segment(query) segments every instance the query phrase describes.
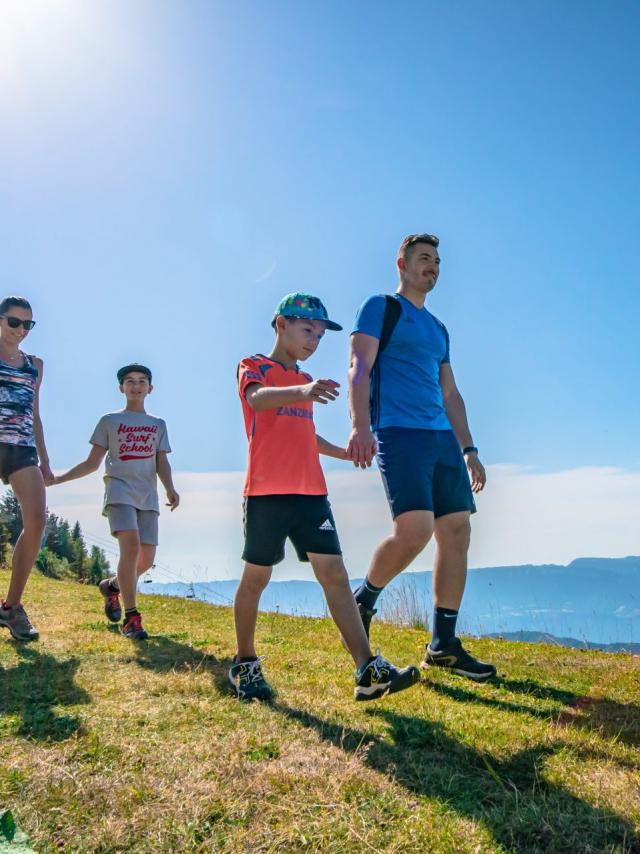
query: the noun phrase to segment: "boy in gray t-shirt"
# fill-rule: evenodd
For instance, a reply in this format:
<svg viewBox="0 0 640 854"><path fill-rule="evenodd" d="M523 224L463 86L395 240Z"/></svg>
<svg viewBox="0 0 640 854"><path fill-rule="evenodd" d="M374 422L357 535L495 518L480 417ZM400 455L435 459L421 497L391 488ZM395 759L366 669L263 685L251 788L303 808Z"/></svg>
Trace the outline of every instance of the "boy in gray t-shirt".
<svg viewBox="0 0 640 854"><path fill-rule="evenodd" d="M157 477L161 480L166 490L168 506L173 510L179 505L179 496L173 484L171 469L167 455L171 451L165 421L145 413L144 400L153 389L151 370L143 365L131 364L120 369L117 374L119 384L127 402L124 410L102 416L97 425L90 440L92 447L87 459L54 480L57 485L97 471L106 454L103 514L108 517L112 535L118 539L120 554L117 576L103 580L98 586L105 600L105 614L110 621L118 622L122 615L119 597L121 593L126 615L121 630L125 636L135 639L144 639L148 636L142 626L140 614L136 606L137 578L152 566L158 542L158 524L159 508L157 490Z"/></svg>

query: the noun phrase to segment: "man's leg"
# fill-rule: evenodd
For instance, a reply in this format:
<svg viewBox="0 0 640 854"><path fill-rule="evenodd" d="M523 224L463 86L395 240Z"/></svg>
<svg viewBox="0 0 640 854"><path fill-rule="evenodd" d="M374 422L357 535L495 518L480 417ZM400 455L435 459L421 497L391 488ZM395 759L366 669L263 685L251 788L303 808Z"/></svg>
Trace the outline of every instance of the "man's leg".
<svg viewBox="0 0 640 854"><path fill-rule="evenodd" d="M437 545L433 579L434 599L435 604L432 631L432 639L426 650L422 667L439 666L476 681L484 681L496 675L496 670L493 665L479 660L466 651L455 634L458 611L465 587L467 568L467 558L470 536L469 511L460 511L441 516L435 521L435 536Z"/></svg>
<svg viewBox="0 0 640 854"><path fill-rule="evenodd" d="M30 573L40 548L46 521L46 497L44 483L40 469L35 466L30 466L13 473L8 479L20 505L23 522L23 529L16 543L13 554L11 579L6 599L7 605L14 606L20 603Z"/></svg>
<svg viewBox="0 0 640 854"><path fill-rule="evenodd" d="M433 569L434 615L433 619L431 648L436 651L449 645L455 634L457 617L465 586L467 571L467 558L470 541L470 512L464 511L444 515L435 520L434 530L436 543L436 551Z"/></svg>
<svg viewBox="0 0 640 854"><path fill-rule="evenodd" d="M358 669L369 661L371 654L369 643L354 599L349 584L348 576L341 556L323 554L309 553L308 557L318 581L323 589L331 615L339 630L349 651Z"/></svg>
<svg viewBox="0 0 640 854"><path fill-rule="evenodd" d="M255 632L260 598L271 577L272 566L262 566L255 564L245 563L243 575L236 592L234 603L234 615L237 644L237 656L239 663L246 659L252 660L257 658L255 647Z"/></svg>
<svg viewBox="0 0 640 854"><path fill-rule="evenodd" d="M378 597L386 585L418 556L429 542L434 531L434 514L429 510L414 510L402 513L394 519L393 533L380 544L374 553L365 581L355 593L356 603L371 611L375 606Z"/></svg>

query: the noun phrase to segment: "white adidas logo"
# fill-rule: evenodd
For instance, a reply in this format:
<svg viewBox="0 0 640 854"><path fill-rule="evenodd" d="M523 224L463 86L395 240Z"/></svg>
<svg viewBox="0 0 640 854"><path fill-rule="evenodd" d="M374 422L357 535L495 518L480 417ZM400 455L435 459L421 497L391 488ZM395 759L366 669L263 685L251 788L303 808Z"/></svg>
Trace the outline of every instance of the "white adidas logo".
<svg viewBox="0 0 640 854"><path fill-rule="evenodd" d="M326 519L321 525L318 530L323 531L335 531L335 529L331 523L330 519Z"/></svg>

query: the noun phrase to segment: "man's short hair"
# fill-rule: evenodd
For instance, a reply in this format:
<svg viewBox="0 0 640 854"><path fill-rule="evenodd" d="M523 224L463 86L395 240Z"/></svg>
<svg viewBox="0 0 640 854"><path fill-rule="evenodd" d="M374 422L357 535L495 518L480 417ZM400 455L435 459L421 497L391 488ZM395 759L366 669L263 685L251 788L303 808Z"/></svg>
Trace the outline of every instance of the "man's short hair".
<svg viewBox="0 0 640 854"><path fill-rule="evenodd" d="M398 250L397 258L406 259L416 245L421 244L419 243L427 244L435 248L439 247L439 238L431 234L424 233L420 234L411 234L404 238Z"/></svg>

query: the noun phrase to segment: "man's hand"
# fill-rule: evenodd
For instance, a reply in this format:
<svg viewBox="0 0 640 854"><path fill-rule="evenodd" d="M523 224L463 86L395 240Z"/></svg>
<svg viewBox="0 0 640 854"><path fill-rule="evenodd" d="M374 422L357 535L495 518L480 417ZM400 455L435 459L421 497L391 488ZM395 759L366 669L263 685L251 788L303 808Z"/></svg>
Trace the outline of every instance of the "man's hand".
<svg viewBox="0 0 640 854"><path fill-rule="evenodd" d="M355 467L359 467L363 469L371 466L373 458L376 454L377 448L375 437L369 428L363 429L359 429L354 427L351 432L346 451L347 459L351 460Z"/></svg>
<svg viewBox="0 0 640 854"><path fill-rule="evenodd" d="M465 461L471 482L472 493L476 493L481 492L486 483L486 473L484 467L475 452L470 452L465 455Z"/></svg>
<svg viewBox="0 0 640 854"><path fill-rule="evenodd" d="M339 394L338 389L340 384L330 379L319 379L302 386L302 398L305 400L310 400L315 403L320 403L325 404L336 399Z"/></svg>
<svg viewBox="0 0 640 854"><path fill-rule="evenodd" d="M166 491L167 502L166 506L170 507L172 513L179 505L180 501L180 496L174 489Z"/></svg>
<svg viewBox="0 0 640 854"><path fill-rule="evenodd" d="M51 486L55 484L56 480L55 476L52 471L48 463L42 463L39 466L42 474L45 486Z"/></svg>

